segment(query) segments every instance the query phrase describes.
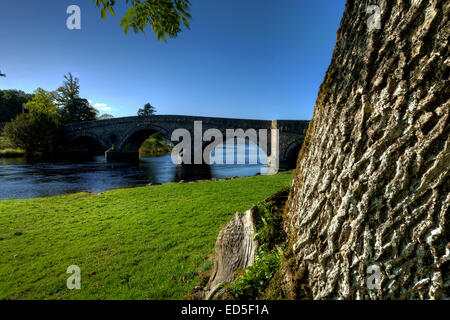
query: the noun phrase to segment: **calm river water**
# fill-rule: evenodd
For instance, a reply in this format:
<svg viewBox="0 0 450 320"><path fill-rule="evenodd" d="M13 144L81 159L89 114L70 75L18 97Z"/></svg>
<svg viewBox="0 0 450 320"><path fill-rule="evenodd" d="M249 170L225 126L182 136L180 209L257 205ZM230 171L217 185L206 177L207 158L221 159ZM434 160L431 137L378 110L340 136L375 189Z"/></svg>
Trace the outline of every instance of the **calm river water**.
<svg viewBox="0 0 450 320"><path fill-rule="evenodd" d="M113 189L140 186L144 186L150 183L157 184L172 182L200 180L213 178L220 179L237 176L241 177L254 175L261 171L262 165L219 165L203 166L199 168L185 167L180 167L172 163L170 155L154 158L144 158L138 163L114 162L106 162L103 156L93 158L89 161L75 162L27 163L25 159L12 159L0 158L0 200L9 199L25 199L58 195L79 192L101 193Z"/></svg>

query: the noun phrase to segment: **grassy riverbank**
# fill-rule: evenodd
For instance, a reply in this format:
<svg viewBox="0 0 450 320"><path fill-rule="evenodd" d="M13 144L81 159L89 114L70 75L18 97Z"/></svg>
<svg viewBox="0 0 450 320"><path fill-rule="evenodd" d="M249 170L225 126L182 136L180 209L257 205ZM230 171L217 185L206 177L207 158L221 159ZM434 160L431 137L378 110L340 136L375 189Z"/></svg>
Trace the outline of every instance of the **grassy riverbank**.
<svg viewBox="0 0 450 320"><path fill-rule="evenodd" d="M209 269L212 263L207 257L214 252L215 241L221 226L227 222L237 210L242 212L290 183L292 172L270 176L259 176L232 180L191 183L176 183L138 188L115 190L98 195L80 194L28 200L0 200L0 299L182 299L192 288L200 283L198 273ZM66 280L70 275L65 272L71 264L81 267L81 290L70 291L66 287Z"/></svg>
<svg viewBox="0 0 450 320"><path fill-rule="evenodd" d="M23 150L16 148L12 145L10 141L5 138L1 136L0 137L0 157L22 157L26 154Z"/></svg>

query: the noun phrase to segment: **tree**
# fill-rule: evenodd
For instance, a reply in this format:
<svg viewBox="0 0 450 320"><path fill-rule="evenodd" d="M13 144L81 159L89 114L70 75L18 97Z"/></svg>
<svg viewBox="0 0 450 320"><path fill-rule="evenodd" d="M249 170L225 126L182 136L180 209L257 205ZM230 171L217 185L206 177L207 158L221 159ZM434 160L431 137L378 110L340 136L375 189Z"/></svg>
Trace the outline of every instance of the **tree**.
<svg viewBox="0 0 450 320"><path fill-rule="evenodd" d="M9 140L17 147L23 149L26 153L27 157L44 156L51 154L55 149L61 135L59 122L57 120L55 116L44 112L34 112L32 113L20 114L11 122L6 124L3 133L5 137Z"/></svg>
<svg viewBox="0 0 450 320"><path fill-rule="evenodd" d="M143 108L139 109L137 114L142 117L149 116L151 116L155 114L156 112L156 108L154 107L149 103L147 103Z"/></svg>
<svg viewBox="0 0 450 320"><path fill-rule="evenodd" d="M65 80L63 84L64 85L57 89L58 97L58 103L63 106L67 105L69 102L73 102L75 99L79 98L80 89L79 80L77 77L73 77L73 76L69 71L68 75L64 75Z"/></svg>
<svg viewBox="0 0 450 320"><path fill-rule="evenodd" d="M25 111L23 105L32 99L33 95L24 92L20 90L0 90L0 122L8 122L15 118L19 114Z"/></svg>
<svg viewBox="0 0 450 320"><path fill-rule="evenodd" d="M125 0L132 5L121 19L120 26L124 28L125 33L128 33L131 27L136 34L140 32L145 33L145 28L151 27L160 42L163 38L166 42L167 36L174 38L181 32L181 28L183 24L190 30L190 25L188 21L191 17L189 10L191 5L189 0ZM101 16L104 21L109 11L115 17L114 8L116 4L116 0L92 0L101 10Z"/></svg>
<svg viewBox="0 0 450 320"><path fill-rule="evenodd" d="M450 189L449 179L450 145L449 130L450 104L448 50L450 27L448 20L448 4L445 0L412 2L408 0L380 1L381 29L368 28L367 21L374 13L368 9L373 0L348 1L338 34L332 61L320 90L315 109L300 156L286 210L285 228L289 238L289 246L278 282L282 289L281 296L299 299L300 283L311 289L313 298L320 299L364 299L413 298L428 299L449 297L450 277L449 269L450 229L449 219ZM379 282L371 275L378 267L380 272Z"/></svg>
<svg viewBox="0 0 450 320"><path fill-rule="evenodd" d="M97 117L98 111L92 107L87 99L75 98L74 100L70 101L60 110L60 114L62 122L66 124L68 123L72 123L90 121L95 121Z"/></svg>
<svg viewBox="0 0 450 320"><path fill-rule="evenodd" d="M28 157L39 157L49 155L53 153L61 135L60 124L58 117L58 108L56 104L56 100L57 96L56 92L49 92L39 88L34 93L32 100L24 104L24 106L28 112L20 114L13 120L5 125L4 132L5 137L17 147L23 149Z"/></svg>
<svg viewBox="0 0 450 320"><path fill-rule="evenodd" d="M79 94L80 90L79 79L75 77L70 73L64 76L65 80L63 86L57 89L58 96L57 99L58 103L61 107L59 110L60 116L63 123L70 123L88 121L95 121L98 113L96 109L91 106L88 100L80 98Z"/></svg>
<svg viewBox="0 0 450 320"><path fill-rule="evenodd" d="M24 104L24 108L25 108L31 113L36 113L38 112L47 113L51 115L56 116L58 111L58 107L56 103L57 96L56 92L47 91L41 88L35 90L32 100Z"/></svg>

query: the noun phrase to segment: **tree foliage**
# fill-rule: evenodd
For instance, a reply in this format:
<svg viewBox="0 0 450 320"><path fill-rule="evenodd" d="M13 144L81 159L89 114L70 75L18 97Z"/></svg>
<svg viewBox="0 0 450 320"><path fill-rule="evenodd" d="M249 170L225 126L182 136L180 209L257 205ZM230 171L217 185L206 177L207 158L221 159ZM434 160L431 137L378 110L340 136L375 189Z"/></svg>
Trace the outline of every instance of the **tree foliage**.
<svg viewBox="0 0 450 320"><path fill-rule="evenodd" d="M20 114L13 120L5 125L3 134L13 145L25 151L27 157L40 157L44 155L50 155L54 150L61 136L59 116L56 101L57 96L56 92L47 91L39 87L34 93L33 98L23 105L27 112Z"/></svg>
<svg viewBox="0 0 450 320"><path fill-rule="evenodd" d="M52 154L56 147L62 135L61 128L61 124L97 120L98 111L92 107L87 99L80 98L79 93L80 88L79 84L79 80L70 73L65 76L64 84L55 91L47 91L41 88L36 89L33 95L26 94L22 91L14 90L8 90L0 91L0 122L6 122L11 121L4 127L4 136L9 140L17 147L24 150L27 156L39 156Z"/></svg>
<svg viewBox="0 0 450 320"><path fill-rule="evenodd" d="M57 99L59 104L63 106L67 105L69 102L73 101L77 98L79 98L80 89L79 80L76 76L75 78L70 72L66 75L64 75L65 80L62 86L57 89L58 97Z"/></svg>
<svg viewBox="0 0 450 320"><path fill-rule="evenodd" d="M19 114L23 112L23 105L32 99L33 95L32 94L28 94L20 90L0 90L0 122L8 122L15 118Z"/></svg>
<svg viewBox="0 0 450 320"><path fill-rule="evenodd" d="M137 114L142 117L149 116L151 116L155 114L156 112L156 108L154 107L149 103L147 103L143 108L139 109Z"/></svg>
<svg viewBox="0 0 450 320"><path fill-rule="evenodd" d="M58 107L56 103L57 97L57 93L53 91L47 91L41 88L35 90L32 100L24 104L24 108L28 110L31 113L36 113L40 112L43 113L47 113L51 115L56 116L58 111Z"/></svg>
<svg viewBox="0 0 450 320"><path fill-rule="evenodd" d="M41 112L35 112L31 113L26 113L18 115L12 122L6 124L3 135L8 139L18 148L25 150L27 156L43 155L52 153L56 146L60 135L60 126L57 118L49 113Z"/></svg>
<svg viewBox="0 0 450 320"><path fill-rule="evenodd" d="M57 89L58 96L57 97L57 102L61 107L59 111L60 116L63 123L72 123L77 122L92 121L96 120L98 112L96 109L91 106L88 100L80 98L79 94L80 90L79 79L75 77L70 73L64 76L65 80L62 86Z"/></svg>
<svg viewBox="0 0 450 320"><path fill-rule="evenodd" d="M89 100L80 98L76 98L68 102L64 107L60 109L61 121L66 124L67 123L72 123L90 121L94 121L97 119L97 115L98 111L90 105Z"/></svg>
<svg viewBox="0 0 450 320"><path fill-rule="evenodd" d="M135 33L141 32L145 34L145 28L150 26L158 40L167 40L167 36L174 38L182 31L181 27L183 25L190 29L190 25L188 20L191 16L188 11L189 11L191 4L189 0L126 0L126 3L131 5L128 9L125 15L121 18L120 26L124 28L125 33L128 33L131 27ZM100 10L102 19L106 18L108 12L115 17L114 7L118 1L114 0L92 0Z"/></svg>

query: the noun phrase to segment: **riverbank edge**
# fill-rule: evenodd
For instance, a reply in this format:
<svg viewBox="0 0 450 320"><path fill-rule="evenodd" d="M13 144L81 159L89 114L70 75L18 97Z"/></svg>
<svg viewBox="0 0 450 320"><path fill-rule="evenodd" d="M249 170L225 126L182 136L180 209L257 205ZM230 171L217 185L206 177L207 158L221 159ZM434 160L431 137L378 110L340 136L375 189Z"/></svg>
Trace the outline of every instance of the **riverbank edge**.
<svg viewBox="0 0 450 320"><path fill-rule="evenodd" d="M24 158L25 156L25 151L18 149L6 148L8 149L1 149L0 152L0 158Z"/></svg>
<svg viewBox="0 0 450 320"><path fill-rule="evenodd" d="M3 201L23 201L39 199L49 199L57 197L68 196L80 194L95 195L93 196L100 195L113 191L128 190L140 188L153 187L166 185L173 184L189 184L209 182L217 182L248 178L250 177L267 176L271 175L264 175L257 173L254 175L241 177L237 176L223 178L219 179L215 178L207 179L195 180L189 181L181 180L177 182L153 183L149 183L145 185L138 186L122 187L116 188L112 188L106 191L97 193L84 191L78 192L70 192L57 195L49 196L45 197L25 198L16 199L12 198L6 199L0 199L0 203ZM276 174L293 174L293 170L281 170Z"/></svg>

